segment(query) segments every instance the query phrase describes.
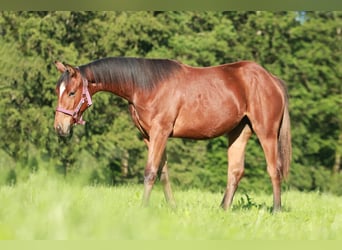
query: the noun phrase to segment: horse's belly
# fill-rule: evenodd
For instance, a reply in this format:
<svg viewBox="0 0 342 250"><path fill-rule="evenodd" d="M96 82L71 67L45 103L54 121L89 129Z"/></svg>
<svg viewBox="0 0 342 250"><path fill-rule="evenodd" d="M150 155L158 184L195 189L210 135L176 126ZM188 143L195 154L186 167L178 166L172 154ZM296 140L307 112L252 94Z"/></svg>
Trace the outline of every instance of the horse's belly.
<svg viewBox="0 0 342 250"><path fill-rule="evenodd" d="M173 131L172 136L177 137L193 139L206 139L216 137L230 132L233 128L237 126L243 117L243 114L239 114L235 112L223 112L218 113L213 112L211 113L200 113L196 112L192 113L190 112L186 115L177 118L175 122Z"/></svg>

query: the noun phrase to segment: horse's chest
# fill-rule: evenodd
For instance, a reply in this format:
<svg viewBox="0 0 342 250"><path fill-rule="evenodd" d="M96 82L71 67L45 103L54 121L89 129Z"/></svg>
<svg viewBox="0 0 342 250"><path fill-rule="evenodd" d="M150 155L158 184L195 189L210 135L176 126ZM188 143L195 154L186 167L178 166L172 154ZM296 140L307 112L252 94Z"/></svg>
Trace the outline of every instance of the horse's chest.
<svg viewBox="0 0 342 250"><path fill-rule="evenodd" d="M133 121L135 125L143 135L144 137L148 138L148 129L144 123L141 119L138 112L136 108L133 104L129 104L129 110Z"/></svg>

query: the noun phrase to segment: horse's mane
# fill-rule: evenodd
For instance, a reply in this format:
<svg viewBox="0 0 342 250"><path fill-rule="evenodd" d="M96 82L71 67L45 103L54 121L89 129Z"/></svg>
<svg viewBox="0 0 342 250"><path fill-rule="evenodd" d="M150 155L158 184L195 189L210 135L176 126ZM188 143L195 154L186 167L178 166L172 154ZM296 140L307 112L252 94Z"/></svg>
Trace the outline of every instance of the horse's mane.
<svg viewBox="0 0 342 250"><path fill-rule="evenodd" d="M137 86L143 89L152 89L159 83L168 78L178 70L181 69L181 64L175 61L166 59L149 59L125 57L109 57L94 61L79 67L82 74L87 77L91 81L96 83L115 84L132 84L133 86Z"/></svg>

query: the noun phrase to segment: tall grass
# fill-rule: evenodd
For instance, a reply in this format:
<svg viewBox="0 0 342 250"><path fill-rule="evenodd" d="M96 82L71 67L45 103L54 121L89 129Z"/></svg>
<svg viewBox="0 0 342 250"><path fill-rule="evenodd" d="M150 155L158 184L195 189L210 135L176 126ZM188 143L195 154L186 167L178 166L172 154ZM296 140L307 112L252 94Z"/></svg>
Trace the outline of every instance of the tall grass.
<svg viewBox="0 0 342 250"><path fill-rule="evenodd" d="M218 207L223 194L191 190L187 191L175 190L175 195L177 202L177 207L174 211L165 204L163 194L158 184L152 193L150 206L146 209L140 206L142 190L142 185L112 187L74 185L54 177L43 171L31 176L26 182L20 183L15 186L0 186L0 239L342 239L342 198L326 194L314 193L304 193L289 191L283 194L284 211L276 214L269 212L272 201L271 194L245 194L237 193L232 211L224 212Z"/></svg>

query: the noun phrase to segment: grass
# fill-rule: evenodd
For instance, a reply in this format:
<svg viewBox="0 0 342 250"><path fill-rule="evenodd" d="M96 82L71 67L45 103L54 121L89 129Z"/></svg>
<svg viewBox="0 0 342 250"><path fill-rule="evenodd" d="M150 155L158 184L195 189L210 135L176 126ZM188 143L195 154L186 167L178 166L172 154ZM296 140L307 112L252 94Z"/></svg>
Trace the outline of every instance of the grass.
<svg viewBox="0 0 342 250"><path fill-rule="evenodd" d="M283 196L284 212L273 214L269 211L272 200L271 194L243 194L237 193L232 211L224 212L218 207L223 194L197 190L181 191L175 189L175 195L177 202L177 209L172 210L165 204L163 194L158 185L152 192L151 203L148 208L142 208L140 204L142 192L142 185L114 187L96 187L72 185L42 172L31 176L29 180L12 187L8 186L0 186L0 239L243 239L342 239L342 198L326 194L316 193L284 192Z"/></svg>

